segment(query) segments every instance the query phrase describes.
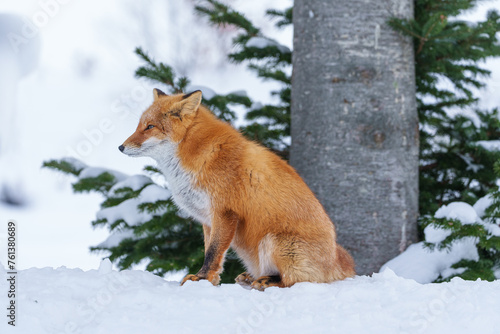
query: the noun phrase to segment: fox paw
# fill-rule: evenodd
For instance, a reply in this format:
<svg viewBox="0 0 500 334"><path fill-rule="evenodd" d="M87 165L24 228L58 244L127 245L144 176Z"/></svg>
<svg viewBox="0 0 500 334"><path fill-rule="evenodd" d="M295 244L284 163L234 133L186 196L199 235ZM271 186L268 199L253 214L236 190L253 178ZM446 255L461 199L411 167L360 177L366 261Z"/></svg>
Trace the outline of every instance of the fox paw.
<svg viewBox="0 0 500 334"><path fill-rule="evenodd" d="M203 279L205 279L209 281L215 286L217 286L218 285L220 281L220 277L219 274L215 273L211 274L210 272L207 276L208 277L201 277L197 275L189 274L185 276L181 282L181 286L187 281L199 281Z"/></svg>
<svg viewBox="0 0 500 334"><path fill-rule="evenodd" d="M275 286L282 287L282 284L280 276L263 276L251 282L251 288L261 291L263 291L268 287Z"/></svg>
<svg viewBox="0 0 500 334"><path fill-rule="evenodd" d="M243 273L237 276L235 280L236 283L242 285L249 286L254 282L254 278L247 272L243 272Z"/></svg>
<svg viewBox="0 0 500 334"><path fill-rule="evenodd" d="M185 276L181 282L181 287L185 282L190 281L199 281L201 278L197 276L192 274L189 274Z"/></svg>
<svg viewBox="0 0 500 334"><path fill-rule="evenodd" d="M217 286L220 282L220 277L218 273L211 273L209 272L206 279L210 281L214 286Z"/></svg>

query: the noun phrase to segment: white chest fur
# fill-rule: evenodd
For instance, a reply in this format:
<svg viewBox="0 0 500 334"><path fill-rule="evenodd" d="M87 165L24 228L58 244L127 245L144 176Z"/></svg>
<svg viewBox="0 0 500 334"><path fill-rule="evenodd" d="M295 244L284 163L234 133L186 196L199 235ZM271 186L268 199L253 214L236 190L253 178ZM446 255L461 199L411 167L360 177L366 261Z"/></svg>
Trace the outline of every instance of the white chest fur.
<svg viewBox="0 0 500 334"><path fill-rule="evenodd" d="M210 199L208 194L194 186L194 176L183 168L177 153L177 144L165 142L160 144L154 153L154 157L165 177L172 194L173 199L176 205L190 216L199 222L211 226L210 205Z"/></svg>

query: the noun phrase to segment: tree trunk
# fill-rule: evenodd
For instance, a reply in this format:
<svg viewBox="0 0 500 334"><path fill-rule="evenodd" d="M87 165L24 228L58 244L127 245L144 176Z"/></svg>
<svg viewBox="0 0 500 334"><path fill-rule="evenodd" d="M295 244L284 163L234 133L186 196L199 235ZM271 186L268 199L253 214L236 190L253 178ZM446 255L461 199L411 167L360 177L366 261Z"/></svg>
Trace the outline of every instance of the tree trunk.
<svg viewBox="0 0 500 334"><path fill-rule="evenodd" d="M390 17L413 17L413 0L383 0L377 1L355 0L295 0L293 13L294 37L292 95L292 131L291 163L315 193L336 225L339 243L349 250L356 261L358 274L370 274L380 269L381 265L401 252L416 239L416 221L418 213L418 120L415 99L414 53L411 39L403 37L391 29L386 23Z"/></svg>

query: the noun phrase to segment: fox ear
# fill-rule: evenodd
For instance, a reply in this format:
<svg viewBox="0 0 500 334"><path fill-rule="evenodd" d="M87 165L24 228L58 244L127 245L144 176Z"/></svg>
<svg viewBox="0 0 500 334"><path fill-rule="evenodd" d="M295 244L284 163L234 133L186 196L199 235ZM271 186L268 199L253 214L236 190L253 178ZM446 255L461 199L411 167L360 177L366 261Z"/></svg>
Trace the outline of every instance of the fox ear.
<svg viewBox="0 0 500 334"><path fill-rule="evenodd" d="M156 89L153 89L154 102L155 101L159 99L159 97L163 96L167 96L168 95L159 89L155 88Z"/></svg>
<svg viewBox="0 0 500 334"><path fill-rule="evenodd" d="M182 98L183 107L192 111L196 111L200 105L202 100L202 94L201 90L197 90L185 95Z"/></svg>
<svg viewBox="0 0 500 334"><path fill-rule="evenodd" d="M183 116L188 116L196 113L201 103L202 97L202 91L198 90L182 96L182 100L173 104L171 108L170 115L178 118L182 121Z"/></svg>

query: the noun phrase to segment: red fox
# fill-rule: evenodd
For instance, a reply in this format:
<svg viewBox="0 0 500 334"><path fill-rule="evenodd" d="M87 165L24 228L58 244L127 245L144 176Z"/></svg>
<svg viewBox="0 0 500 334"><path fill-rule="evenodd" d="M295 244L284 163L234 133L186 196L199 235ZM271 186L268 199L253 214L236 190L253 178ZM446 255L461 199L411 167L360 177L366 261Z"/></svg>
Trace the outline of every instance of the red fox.
<svg viewBox="0 0 500 334"><path fill-rule="evenodd" d="M355 276L354 261L347 251L336 243L335 228L319 201L294 169L278 156L258 144L247 139L227 123L218 119L205 107L201 105L202 91L195 91L189 94L168 95L155 88L153 103L142 115L136 130L118 149L125 154L132 156L149 156L156 160L167 181L176 205L202 224L204 233L205 255L203 266L196 275L187 275L182 282L206 279L216 286L219 282L225 255L230 246L237 253L247 270L236 278L237 283L261 290L271 286L289 287L298 282L330 282Z"/></svg>

